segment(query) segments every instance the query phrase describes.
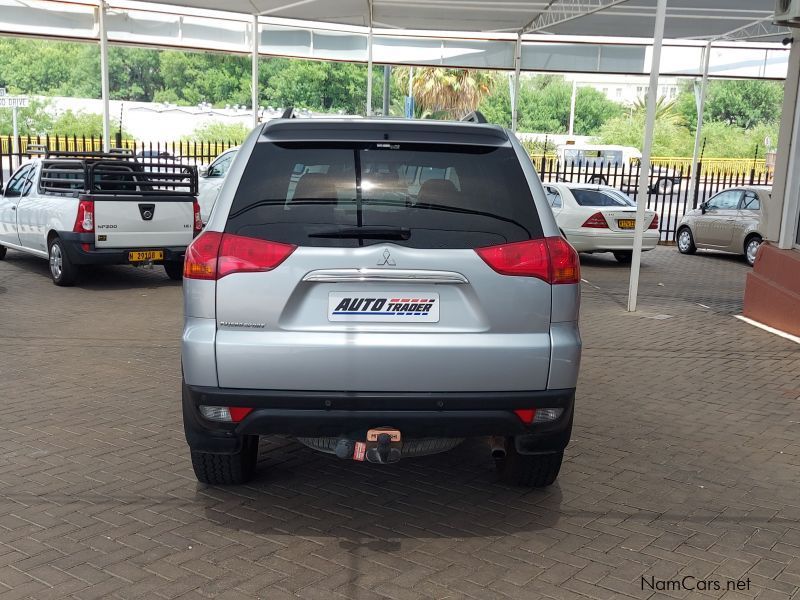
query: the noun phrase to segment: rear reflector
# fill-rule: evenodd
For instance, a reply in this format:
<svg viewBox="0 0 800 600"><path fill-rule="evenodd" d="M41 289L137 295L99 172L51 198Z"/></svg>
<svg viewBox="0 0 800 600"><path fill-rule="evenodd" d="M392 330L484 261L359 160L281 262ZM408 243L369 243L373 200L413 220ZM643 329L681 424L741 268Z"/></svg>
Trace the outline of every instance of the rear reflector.
<svg viewBox="0 0 800 600"><path fill-rule="evenodd" d="M198 408L205 419L221 422L237 423L242 421L253 409L248 407L236 407L210 406L202 405Z"/></svg>
<svg viewBox="0 0 800 600"><path fill-rule="evenodd" d="M564 409L562 408L540 408L536 409L518 409L513 411L523 423L527 425L554 421L562 416Z"/></svg>
<svg viewBox="0 0 800 600"><path fill-rule="evenodd" d="M604 216L601 212L597 212L590 217L583 223L582 227L589 228L610 228Z"/></svg>
<svg viewBox="0 0 800 600"><path fill-rule="evenodd" d="M219 232L205 231L192 242L187 249L184 267L184 277L190 279L216 280L233 273L270 271L281 264L296 248L296 246Z"/></svg>
<svg viewBox="0 0 800 600"><path fill-rule="evenodd" d="M518 409L513 411L521 421L525 424L533 424L536 413L536 409Z"/></svg>
<svg viewBox="0 0 800 600"><path fill-rule="evenodd" d="M551 284L567 284L580 282L580 267L578 255L572 246L561 236L550 237L476 249L475 251L492 269L501 274L506 275L535 277Z"/></svg>

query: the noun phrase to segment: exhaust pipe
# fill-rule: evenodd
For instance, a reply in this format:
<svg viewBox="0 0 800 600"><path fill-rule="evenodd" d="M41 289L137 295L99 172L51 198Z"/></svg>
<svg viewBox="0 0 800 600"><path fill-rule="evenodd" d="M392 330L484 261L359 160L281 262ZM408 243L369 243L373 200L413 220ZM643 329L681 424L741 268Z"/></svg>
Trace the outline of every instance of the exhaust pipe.
<svg viewBox="0 0 800 600"><path fill-rule="evenodd" d="M491 436L489 439L489 444L491 457L496 460L500 460L505 458L507 453L506 450L506 442L504 437L500 436Z"/></svg>

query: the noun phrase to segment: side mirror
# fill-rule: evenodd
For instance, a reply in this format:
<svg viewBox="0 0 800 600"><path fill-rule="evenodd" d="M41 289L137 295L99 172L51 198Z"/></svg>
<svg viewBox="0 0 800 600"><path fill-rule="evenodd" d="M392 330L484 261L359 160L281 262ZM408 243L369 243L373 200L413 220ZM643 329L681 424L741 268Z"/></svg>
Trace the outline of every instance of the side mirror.
<svg viewBox="0 0 800 600"><path fill-rule="evenodd" d="M198 168L198 176L202 177L206 177L208 174L209 167L207 165L203 165Z"/></svg>
<svg viewBox="0 0 800 600"><path fill-rule="evenodd" d="M706 202L702 202L700 205L701 212L702 214L706 214L707 210L707 206Z"/></svg>
<svg viewBox="0 0 800 600"><path fill-rule="evenodd" d="M0 196L3 196L4 194L4 188L3 183L0 183Z"/></svg>

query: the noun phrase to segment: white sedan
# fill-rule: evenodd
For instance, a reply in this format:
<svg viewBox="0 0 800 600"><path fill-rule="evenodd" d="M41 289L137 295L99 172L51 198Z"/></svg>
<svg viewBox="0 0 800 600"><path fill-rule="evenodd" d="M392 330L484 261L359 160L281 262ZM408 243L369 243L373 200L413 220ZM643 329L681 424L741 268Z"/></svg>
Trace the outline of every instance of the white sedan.
<svg viewBox="0 0 800 600"><path fill-rule="evenodd" d="M204 166L199 169L199 176L198 181L199 189L198 200L200 207L201 218L204 225L207 223L223 183L224 183L228 170L239 148L237 145L221 153L208 167Z"/></svg>
<svg viewBox="0 0 800 600"><path fill-rule="evenodd" d="M608 186L592 184L560 183L548 183L543 185L558 225L565 237L578 252L612 252L617 260L624 263L630 262L632 255L636 213L636 203L623 192ZM644 233L642 251L655 249L660 238L658 216L654 210L645 210L645 223L647 227Z"/></svg>

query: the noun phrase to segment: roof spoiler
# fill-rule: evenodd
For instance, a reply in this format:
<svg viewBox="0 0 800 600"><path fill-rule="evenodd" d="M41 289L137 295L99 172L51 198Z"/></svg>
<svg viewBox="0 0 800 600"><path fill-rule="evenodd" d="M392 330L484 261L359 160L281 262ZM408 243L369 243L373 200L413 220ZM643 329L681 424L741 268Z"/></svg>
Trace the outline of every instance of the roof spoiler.
<svg viewBox="0 0 800 600"><path fill-rule="evenodd" d="M481 112L476 110L469 113L459 120L463 122L482 123L489 123L485 117Z"/></svg>

